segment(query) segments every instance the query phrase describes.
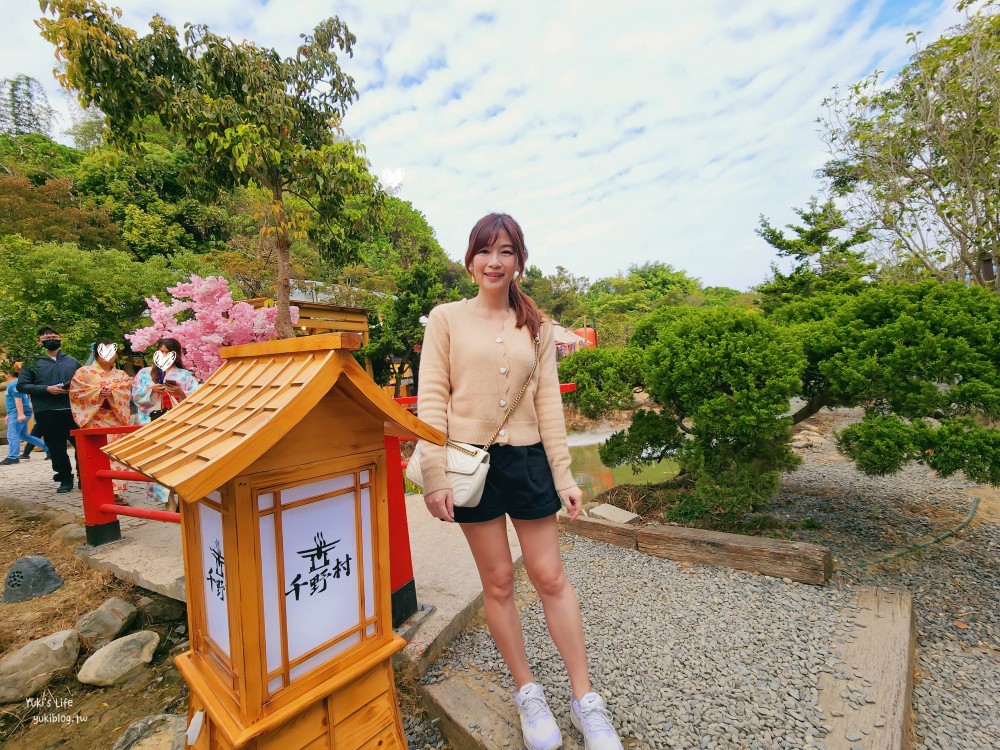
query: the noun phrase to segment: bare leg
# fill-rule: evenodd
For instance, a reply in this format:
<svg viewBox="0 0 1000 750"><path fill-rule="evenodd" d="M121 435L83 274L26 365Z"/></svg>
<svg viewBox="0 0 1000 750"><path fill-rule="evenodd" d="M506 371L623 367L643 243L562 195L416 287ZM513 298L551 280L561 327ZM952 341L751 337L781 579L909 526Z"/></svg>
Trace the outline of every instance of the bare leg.
<svg viewBox="0 0 1000 750"><path fill-rule="evenodd" d="M524 684L534 681L526 657L523 633L519 613L513 597L513 567L506 530L506 516L489 521L460 524L476 562L484 592L484 609L487 623L494 641L515 682L515 690L519 690Z"/></svg>
<svg viewBox="0 0 1000 750"><path fill-rule="evenodd" d="M565 663L570 680L574 698L579 699L591 690L580 608L574 589L565 575L560 555L557 521L555 515L542 519L528 521L514 520L513 524L518 535L528 576L540 596L550 634Z"/></svg>

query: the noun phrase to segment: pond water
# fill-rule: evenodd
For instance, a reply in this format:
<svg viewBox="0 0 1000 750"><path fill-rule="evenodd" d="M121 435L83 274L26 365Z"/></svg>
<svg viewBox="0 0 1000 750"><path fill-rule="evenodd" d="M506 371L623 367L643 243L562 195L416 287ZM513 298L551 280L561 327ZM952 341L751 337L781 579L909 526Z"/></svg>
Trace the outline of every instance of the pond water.
<svg viewBox="0 0 1000 750"><path fill-rule="evenodd" d="M585 502L589 502L596 496L610 488L622 484L648 484L664 482L675 477L678 472L678 467L676 463L666 460L652 466L644 467L639 474L634 474L628 465L614 468L606 467L601 461L598 453L599 445L609 437L610 433L570 433L569 438L569 448L572 460L571 467L575 479L583 491Z"/></svg>

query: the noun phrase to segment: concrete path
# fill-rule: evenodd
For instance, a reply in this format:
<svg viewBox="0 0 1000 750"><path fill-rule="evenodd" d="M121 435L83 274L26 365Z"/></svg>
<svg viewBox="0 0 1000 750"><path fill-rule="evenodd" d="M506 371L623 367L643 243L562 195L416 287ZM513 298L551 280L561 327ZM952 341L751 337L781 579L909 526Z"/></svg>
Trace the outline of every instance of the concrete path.
<svg viewBox="0 0 1000 750"><path fill-rule="evenodd" d="M420 676L470 620L481 602L482 590L475 564L459 526L438 521L427 512L421 495L409 495L407 499L408 521L418 604L432 610L429 615L415 619L420 625L400 629L409 642L396 664ZM112 573L139 586L182 601L185 597L179 525L122 516L120 520L123 539L98 547L80 546L77 553L94 568ZM82 493L78 490L58 495L50 464L39 451L34 451L30 461L0 468L0 495L41 504L47 509L73 513L83 522ZM125 497L132 506L152 509L160 507L146 501L146 484L131 483ZM508 532L512 556L518 565L521 555L516 536L508 521Z"/></svg>

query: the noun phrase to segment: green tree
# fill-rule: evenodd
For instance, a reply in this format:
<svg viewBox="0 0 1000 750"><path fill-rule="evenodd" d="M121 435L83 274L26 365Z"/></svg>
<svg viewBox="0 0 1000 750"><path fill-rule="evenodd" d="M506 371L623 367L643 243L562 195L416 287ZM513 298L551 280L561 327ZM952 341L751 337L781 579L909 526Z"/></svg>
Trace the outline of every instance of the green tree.
<svg viewBox="0 0 1000 750"><path fill-rule="evenodd" d="M688 303L697 306L731 306L749 308L755 304L759 296L755 291L744 292L728 287L711 286L703 288L694 294L688 296Z"/></svg>
<svg viewBox="0 0 1000 750"><path fill-rule="evenodd" d="M614 348L603 347L592 349L582 349L562 361L559 365L560 382L575 382L576 390L567 394L564 398L566 402L577 407L584 416L594 420L604 416L613 410L625 410L633 408L635 404L633 389L643 384L644 379L642 373L644 358L638 349L621 347Z"/></svg>
<svg viewBox="0 0 1000 750"><path fill-rule="evenodd" d="M1000 443L996 429L988 426L1000 419L1000 351L997 323L1000 318L1000 298L987 290L954 282L943 284L930 280L917 284L889 284L868 289L828 319L803 329L800 336L812 375L811 389L829 405L860 405L866 408L865 420L848 428L840 437L840 447L865 473L891 474L910 461L925 463L946 476L961 468L972 480L1000 484Z"/></svg>
<svg viewBox="0 0 1000 750"><path fill-rule="evenodd" d="M115 20L121 13L93 0L39 0L44 13L53 15L38 21L43 37L55 45L57 57L65 63L59 79L68 88L77 91L82 104L99 108L107 118L109 140L127 149L135 146L145 117L156 117L197 156L199 176L208 186L260 185L269 193L266 234L275 240L278 269L276 329L282 338L294 335L289 315L291 241L308 236L329 261L340 264L356 258L360 242L373 230L381 195L362 155L362 146L340 135L337 129L346 108L357 96L354 81L340 67L338 52L350 55L356 38L336 16L320 23L289 59L245 41L238 43L211 33L206 26L186 24L182 45L175 28L157 15L150 23L151 33L141 38ZM301 200L309 210L290 210L285 200L291 195Z"/></svg>
<svg viewBox="0 0 1000 750"><path fill-rule="evenodd" d="M120 340L123 333L136 328L145 310L145 298L153 295L164 296L167 287L176 282L176 275L161 257L140 263L121 250L83 250L72 244L36 243L18 236L0 237L0 264L6 271L0 275L0 349L12 358L24 358L37 351L36 330L42 325L52 325L64 336L67 352L78 357L85 357L92 341L105 336Z"/></svg>
<svg viewBox="0 0 1000 750"><path fill-rule="evenodd" d="M71 181L67 179L50 179L37 187L24 175L0 175L0 226L5 233L21 235L28 239L45 242L74 242L86 249L119 246L118 228L103 209L83 207L74 193Z"/></svg>
<svg viewBox="0 0 1000 750"><path fill-rule="evenodd" d="M264 189L257 187L240 188L223 198L218 207L220 217L225 217L226 226L222 233L229 234L222 249L212 253L219 269L232 283L232 288L247 298L276 297L277 283L276 243L266 234L266 213L259 210L265 199ZM322 264L317 251L307 240L300 239L293 242L289 249L289 278L300 285L308 279L320 279Z"/></svg>
<svg viewBox="0 0 1000 750"><path fill-rule="evenodd" d="M90 204L79 194L75 178L85 154L76 149L62 145L40 133L29 133L14 136L0 134L0 233L19 234L29 239L44 242L76 242L83 248L120 247L119 230L112 218L102 207Z"/></svg>
<svg viewBox="0 0 1000 750"><path fill-rule="evenodd" d="M396 280L397 292L387 298L383 306L370 317L371 343L360 352L361 356L369 357L375 369L376 381L382 384L395 380L395 397L399 397L404 373L409 369L415 382L418 378L420 357L418 349L423 340L424 329L420 319L428 314L436 304L448 298L440 278L442 268L432 263L418 263L401 272Z"/></svg>
<svg viewBox="0 0 1000 750"><path fill-rule="evenodd" d="M647 312L665 301L676 304L682 300L685 295L696 292L699 287L698 281L689 277L682 271L678 271L668 264L660 262L648 262L641 265L631 265L624 276L603 278L591 285L590 289L591 303L599 314L606 311L626 312Z"/></svg>
<svg viewBox="0 0 1000 750"><path fill-rule="evenodd" d="M12 136L31 134L50 134L55 116L55 111L50 107L43 88L37 80L23 73L11 78L0 79L0 133Z"/></svg>
<svg viewBox="0 0 1000 750"><path fill-rule="evenodd" d="M997 166L1000 161L1000 16L992 3L939 40L921 49L915 34L909 36L916 49L908 64L886 85L878 72L827 100L827 110L821 121L833 158L823 170L835 192L848 200L850 218L860 226L871 227L880 254L882 278L913 280L927 274L939 280L965 279L997 289L983 274L984 260L1000 258L1000 183Z"/></svg>
<svg viewBox="0 0 1000 750"><path fill-rule="evenodd" d="M40 185L49 179L73 178L84 155L78 150L58 143L47 136L35 132L14 137L0 134L0 171L10 175L19 174L25 176L35 185Z"/></svg>
<svg viewBox="0 0 1000 750"><path fill-rule="evenodd" d="M772 278L757 287L758 297L757 303L772 319L780 308L785 320L821 319L846 297L856 295L868 285L869 277L875 272L875 264L866 261L864 247L872 238L866 229L850 230L846 218L830 199L821 205L814 196L806 209L793 209L802 221L801 225L790 224L785 227L792 232L791 236L776 228L762 215L756 233L775 249L779 256L793 259L797 265L788 273L782 273L776 266L772 266Z"/></svg>
<svg viewBox="0 0 1000 750"><path fill-rule="evenodd" d="M601 449L601 458L607 465L651 463L672 455L692 481L692 493L686 502L691 513L712 515L731 523L745 511L763 506L777 488L781 471L795 467L798 460L789 448L791 419L785 416L790 397L798 393L805 361L794 338L754 312L725 307L662 307L638 328L629 349L641 359L640 379L658 409L636 411L629 430L615 434ZM563 364L567 374L575 368L578 380L601 379L600 386L607 389L609 402L624 395L618 379L605 377L605 362L579 367L573 361L587 351L570 356Z"/></svg>
<svg viewBox="0 0 1000 750"><path fill-rule="evenodd" d="M571 327L582 325L587 314L587 309L584 297L589 287L588 278L576 276L563 266L557 266L555 274L545 275L536 266L529 266L526 270L520 287L535 301L538 306L555 320Z"/></svg>
<svg viewBox="0 0 1000 750"><path fill-rule="evenodd" d="M419 373L419 346L423 340L424 328L421 318L440 302L457 299L470 293L471 283L465 270L448 258L423 214L401 199L388 197L377 236L365 246L364 265L343 268L339 280L341 284L352 287L356 284L368 292L358 295L358 300L374 305L370 318L371 344L361 353L372 362L376 381L385 384L395 379L398 397L404 372L409 369L415 381Z"/></svg>
<svg viewBox="0 0 1000 750"><path fill-rule="evenodd" d="M231 232L230 217L222 206L230 201L229 194L201 190L201 183L187 179L197 165L197 159L178 139L163 131L155 121L146 120L141 139L127 151L111 146L102 146L88 153L77 168L75 187L84 202L105 209L121 228L122 243L140 258L171 254L185 247L204 252L223 247Z"/></svg>
<svg viewBox="0 0 1000 750"><path fill-rule="evenodd" d="M71 137L75 147L82 151L89 151L101 145L104 139L105 123L103 114L95 107L82 108L75 97L67 96L71 107L71 118L73 124L64 132Z"/></svg>

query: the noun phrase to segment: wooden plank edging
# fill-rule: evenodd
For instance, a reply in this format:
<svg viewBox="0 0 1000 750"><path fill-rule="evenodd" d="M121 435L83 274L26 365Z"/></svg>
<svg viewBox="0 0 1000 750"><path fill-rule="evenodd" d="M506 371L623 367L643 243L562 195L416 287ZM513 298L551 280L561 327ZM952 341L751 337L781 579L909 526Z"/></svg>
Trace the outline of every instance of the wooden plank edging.
<svg viewBox="0 0 1000 750"><path fill-rule="evenodd" d="M826 750L848 750L854 743L846 738L848 733L862 731L865 750L908 750L915 746L914 718L911 704L916 646L916 628L911 594L905 590L889 591L878 587L859 586L849 605L840 614L840 625L846 635L830 643L830 653L838 652L840 657L832 671L820 673L818 677L818 704L824 715L824 723L831 728L825 739Z"/></svg>
<svg viewBox="0 0 1000 750"><path fill-rule="evenodd" d="M560 512L559 519L561 526L579 536L632 549L638 549L637 538L638 527L600 519L581 516L574 521L569 521L568 517Z"/></svg>
<svg viewBox="0 0 1000 750"><path fill-rule="evenodd" d="M636 527L598 519L580 517L571 522L561 516L563 528L583 537L633 549L656 556L677 561L726 567L823 586L833 574L832 556L828 548L815 544L666 525L651 525Z"/></svg>

